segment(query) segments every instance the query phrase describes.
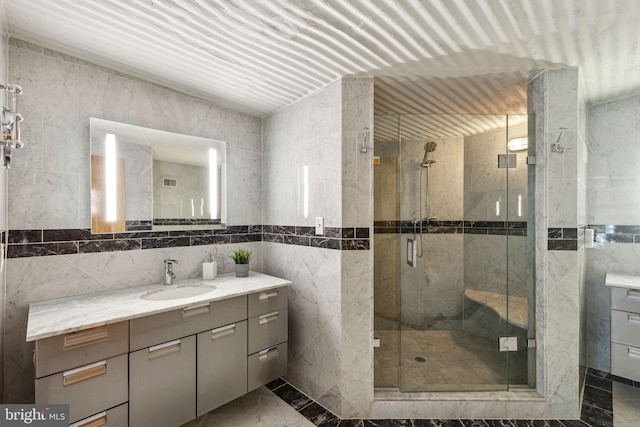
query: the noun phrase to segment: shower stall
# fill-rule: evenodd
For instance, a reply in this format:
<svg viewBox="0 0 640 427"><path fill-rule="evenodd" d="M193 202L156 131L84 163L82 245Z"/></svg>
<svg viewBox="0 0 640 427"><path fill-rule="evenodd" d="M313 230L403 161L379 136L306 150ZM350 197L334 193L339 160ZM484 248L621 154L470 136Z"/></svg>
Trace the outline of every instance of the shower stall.
<svg viewBox="0 0 640 427"><path fill-rule="evenodd" d="M377 115L374 122L374 336L380 342L374 353L374 385L378 390L407 392L430 391L488 391L535 387L535 344L533 207L534 153L533 117L525 115Z"/></svg>

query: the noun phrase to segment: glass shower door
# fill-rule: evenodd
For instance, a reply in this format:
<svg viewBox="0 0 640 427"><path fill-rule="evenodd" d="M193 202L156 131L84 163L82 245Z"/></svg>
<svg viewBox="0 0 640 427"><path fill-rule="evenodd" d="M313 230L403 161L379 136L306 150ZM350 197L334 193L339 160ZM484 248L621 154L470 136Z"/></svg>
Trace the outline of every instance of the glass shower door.
<svg viewBox="0 0 640 427"><path fill-rule="evenodd" d="M527 136L527 116L459 116L399 115L396 175L397 198L396 247L399 318L398 386L401 391L507 390L510 384L527 384L526 360L527 324L521 320L508 320L523 315L518 305L527 306L527 152L508 147L508 140Z"/></svg>

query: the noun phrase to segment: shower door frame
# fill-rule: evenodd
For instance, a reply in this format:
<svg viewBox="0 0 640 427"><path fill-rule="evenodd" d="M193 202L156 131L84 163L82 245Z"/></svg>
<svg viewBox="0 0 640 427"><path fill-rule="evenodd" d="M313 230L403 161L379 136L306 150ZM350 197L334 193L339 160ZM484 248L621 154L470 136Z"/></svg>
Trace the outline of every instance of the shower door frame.
<svg viewBox="0 0 640 427"><path fill-rule="evenodd" d="M533 194L535 175L533 167L529 166L527 170L527 185L526 189L527 199L527 244L528 248L527 273L527 289L531 292L528 296L529 312L529 327L527 333L527 341L535 336L535 310L531 309L535 302L535 292L533 291L535 282L533 262L536 254L530 249L535 248L535 237L532 232L533 217L534 213ZM399 308L398 337L398 386L401 391L465 391L488 390L484 387L478 388L449 388L445 387L423 388L412 390L407 390L403 387L402 345L402 335L404 319L402 303L398 302ZM528 135L533 141L533 130L535 126L535 120L526 115L490 115L496 117L502 117L505 121L504 129L505 133L504 144L504 150L499 154L508 154L506 146L509 135L509 116L529 117ZM535 348L531 348L527 359L529 387L535 387ZM397 115L398 135L398 142L399 148L397 170L402 175L402 166L403 160L401 143L402 137L402 118L415 115ZM509 184L509 168L505 172L505 184L503 191L508 204ZM499 384L488 388L493 391L509 390L511 385L507 382L503 384ZM509 256L509 232L507 231L504 238L505 250L504 254L505 258ZM402 276L399 271L397 279L400 297L398 301L402 300ZM505 287L505 295L509 295L508 282L508 269L504 277ZM527 156L535 155L535 143L530 143ZM401 231L399 248L401 252L404 247L405 236ZM400 177L398 187L398 193L402 194L403 181ZM504 221L508 230L510 219L507 215ZM398 259L402 262L404 260L402 253L397 255ZM505 362L505 376L508 376L507 367L508 362ZM447 116L437 115L439 119ZM462 138L463 149L464 151L464 138ZM429 207L433 213L433 207ZM464 234L461 239L464 241Z"/></svg>

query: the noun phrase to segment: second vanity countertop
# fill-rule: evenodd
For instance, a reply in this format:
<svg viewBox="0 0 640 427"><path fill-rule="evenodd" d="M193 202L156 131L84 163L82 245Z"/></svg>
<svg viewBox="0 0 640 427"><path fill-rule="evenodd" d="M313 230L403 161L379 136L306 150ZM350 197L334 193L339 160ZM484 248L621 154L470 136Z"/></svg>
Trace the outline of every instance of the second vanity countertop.
<svg viewBox="0 0 640 427"><path fill-rule="evenodd" d="M214 280L191 279L178 281L174 286L193 284L216 287L213 291L200 295L178 299L153 301L142 299L142 295L167 288L160 284L130 288L37 302L30 304L26 338L28 342L111 323L128 320L200 304L248 294L278 287L291 285L291 281L251 271L248 277L236 278L234 273L220 275Z"/></svg>

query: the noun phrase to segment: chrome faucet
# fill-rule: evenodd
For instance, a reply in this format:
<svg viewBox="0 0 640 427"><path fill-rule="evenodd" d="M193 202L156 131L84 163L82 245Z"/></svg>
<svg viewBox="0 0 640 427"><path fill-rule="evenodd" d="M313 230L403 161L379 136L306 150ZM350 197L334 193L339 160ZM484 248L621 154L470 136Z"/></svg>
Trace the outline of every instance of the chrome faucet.
<svg viewBox="0 0 640 427"><path fill-rule="evenodd" d="M165 266L165 274L164 285L170 285L173 283L173 279L177 276L173 273L173 265L174 263L179 264L181 264L181 262L177 260L171 259L166 259L164 260Z"/></svg>

